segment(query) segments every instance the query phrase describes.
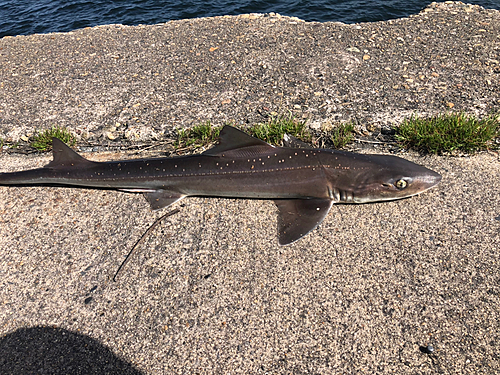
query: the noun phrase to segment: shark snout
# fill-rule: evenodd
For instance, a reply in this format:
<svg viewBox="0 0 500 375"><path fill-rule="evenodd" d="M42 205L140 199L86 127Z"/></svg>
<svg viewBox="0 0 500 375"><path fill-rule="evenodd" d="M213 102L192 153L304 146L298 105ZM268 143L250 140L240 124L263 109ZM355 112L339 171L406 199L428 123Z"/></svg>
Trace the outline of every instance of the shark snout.
<svg viewBox="0 0 500 375"><path fill-rule="evenodd" d="M441 175L431 170L428 170L428 172L418 177L417 180L423 185L428 187L426 188L430 188L436 185L441 181L442 177Z"/></svg>

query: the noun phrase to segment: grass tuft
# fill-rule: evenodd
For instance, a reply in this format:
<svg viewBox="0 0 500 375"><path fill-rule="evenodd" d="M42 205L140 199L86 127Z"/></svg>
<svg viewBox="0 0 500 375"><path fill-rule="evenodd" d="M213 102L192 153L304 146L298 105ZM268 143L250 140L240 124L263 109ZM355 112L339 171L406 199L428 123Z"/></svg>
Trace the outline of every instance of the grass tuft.
<svg viewBox="0 0 500 375"><path fill-rule="evenodd" d="M74 146L76 143L76 139L74 135L70 131L65 128L62 128L58 126L53 126L52 128L43 131L34 136L32 141L30 144L31 146L41 152L45 152L52 149L52 138L55 137L59 139L70 146Z"/></svg>
<svg viewBox="0 0 500 375"><path fill-rule="evenodd" d="M221 128L219 127L213 127L210 121L206 121L206 122L192 127L188 129L181 129L177 130L177 141L175 145L178 148L185 147L189 147L193 146L194 148L205 146L214 142L219 136Z"/></svg>
<svg viewBox="0 0 500 375"><path fill-rule="evenodd" d="M340 124L333 129L330 133L330 138L333 143L335 149L340 149L344 147L353 140L354 136L353 131L354 133L354 126L352 122L348 123Z"/></svg>
<svg viewBox="0 0 500 375"><path fill-rule="evenodd" d="M404 121L399 127L395 128L397 141L405 147L436 154L448 153L460 151L467 153L473 153L480 150L488 149L494 147L493 142L495 138L500 136L500 119L498 115L492 115L479 119L472 115L468 115L464 113L447 113L428 118L422 118L414 115Z"/></svg>
<svg viewBox="0 0 500 375"><path fill-rule="evenodd" d="M266 142L275 145L281 145L285 133L306 142L310 141L312 137L306 129L305 122L297 119L291 115L279 115L270 117L266 123L257 124L248 129L249 134Z"/></svg>

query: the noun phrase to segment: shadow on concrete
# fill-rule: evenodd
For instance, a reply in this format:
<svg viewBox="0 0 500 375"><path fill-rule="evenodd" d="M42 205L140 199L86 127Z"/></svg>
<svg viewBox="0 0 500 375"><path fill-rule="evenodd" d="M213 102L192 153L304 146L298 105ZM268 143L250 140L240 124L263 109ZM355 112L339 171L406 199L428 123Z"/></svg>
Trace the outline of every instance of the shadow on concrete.
<svg viewBox="0 0 500 375"><path fill-rule="evenodd" d="M131 364L119 358L109 349L90 337L59 328L41 327L19 329L0 338L0 374L38 374L143 374Z"/></svg>

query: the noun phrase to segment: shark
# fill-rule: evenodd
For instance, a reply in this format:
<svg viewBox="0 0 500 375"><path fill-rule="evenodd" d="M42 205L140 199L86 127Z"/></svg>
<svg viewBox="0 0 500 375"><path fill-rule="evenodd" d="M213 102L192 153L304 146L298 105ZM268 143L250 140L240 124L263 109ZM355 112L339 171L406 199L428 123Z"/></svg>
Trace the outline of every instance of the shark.
<svg viewBox="0 0 500 375"><path fill-rule="evenodd" d="M0 174L0 185L44 185L112 189L143 194L153 210L165 208L186 197L193 196L273 200L277 206L278 216L278 236L280 245L288 245L300 239L318 226L327 215L333 204L357 204L404 199L421 193L440 183L441 175L425 167L392 155L360 154L337 150L313 148L290 136L284 138L285 147L274 146L230 126L225 126L220 132L219 143L201 154L167 158L118 160L106 162L95 162L81 156L56 137L52 139L53 160L43 168Z"/></svg>

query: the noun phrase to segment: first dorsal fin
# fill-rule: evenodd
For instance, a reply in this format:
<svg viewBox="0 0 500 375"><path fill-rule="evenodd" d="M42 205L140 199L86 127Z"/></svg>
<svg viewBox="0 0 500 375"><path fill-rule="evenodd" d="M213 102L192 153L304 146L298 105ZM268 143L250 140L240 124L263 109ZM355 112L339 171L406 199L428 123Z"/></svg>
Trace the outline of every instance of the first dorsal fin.
<svg viewBox="0 0 500 375"><path fill-rule="evenodd" d="M262 147L266 147L273 148L275 147L263 141L253 137L231 126L226 125L221 131L219 136L220 140L219 144L203 153L204 155L215 156L225 152L241 148L257 146Z"/></svg>
<svg viewBox="0 0 500 375"><path fill-rule="evenodd" d="M73 150L60 140L54 137L52 140L53 156L53 160L44 167L49 168L58 168L87 165L95 163L88 160L79 155Z"/></svg>

